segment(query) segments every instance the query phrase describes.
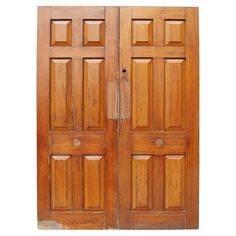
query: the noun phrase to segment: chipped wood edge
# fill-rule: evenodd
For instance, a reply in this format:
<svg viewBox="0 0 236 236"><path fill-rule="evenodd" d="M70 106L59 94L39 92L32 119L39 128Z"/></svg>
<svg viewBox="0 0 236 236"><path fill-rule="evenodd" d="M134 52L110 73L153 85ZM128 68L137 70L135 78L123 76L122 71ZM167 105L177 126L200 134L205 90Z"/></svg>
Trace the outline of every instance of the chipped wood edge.
<svg viewBox="0 0 236 236"><path fill-rule="evenodd" d="M64 228L63 225L53 220L41 220L43 221L38 221L38 229L62 229Z"/></svg>

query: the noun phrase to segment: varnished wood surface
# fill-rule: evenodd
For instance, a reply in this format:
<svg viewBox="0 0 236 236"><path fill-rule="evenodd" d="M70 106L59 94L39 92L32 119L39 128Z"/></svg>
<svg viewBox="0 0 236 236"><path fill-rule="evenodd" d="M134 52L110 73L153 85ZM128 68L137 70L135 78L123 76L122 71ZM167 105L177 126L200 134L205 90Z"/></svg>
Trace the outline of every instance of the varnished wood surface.
<svg viewBox="0 0 236 236"><path fill-rule="evenodd" d="M37 73L38 81L37 88L38 126L37 130L38 160L38 216L39 228L76 229L107 229L111 228L130 229L173 229L198 228L199 157L198 148L199 64L198 53L198 8L180 7L38 7L38 68Z"/></svg>
<svg viewBox="0 0 236 236"><path fill-rule="evenodd" d="M144 7L120 7L120 65L127 68L128 74L125 78L120 75L120 91L121 101L120 106L121 118L119 122L120 127L119 152L119 189L120 195L119 216L120 228L126 229L135 228L143 228L147 229L156 228L198 228L198 31L197 8L166 8Z"/></svg>
<svg viewBox="0 0 236 236"><path fill-rule="evenodd" d="M83 228L95 229L100 228L117 228L117 201L118 197L117 176L117 119L108 119L108 112L117 118L115 111L108 102L108 87L109 81L116 83L117 79L118 57L118 7L39 7L38 17L38 214L39 228ZM112 91L118 88L115 86Z"/></svg>

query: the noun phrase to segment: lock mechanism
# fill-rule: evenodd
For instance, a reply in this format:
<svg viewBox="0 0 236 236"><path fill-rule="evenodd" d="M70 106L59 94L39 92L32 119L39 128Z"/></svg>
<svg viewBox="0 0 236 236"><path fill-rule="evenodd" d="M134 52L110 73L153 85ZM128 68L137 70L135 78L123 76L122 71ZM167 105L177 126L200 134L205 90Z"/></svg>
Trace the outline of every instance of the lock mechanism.
<svg viewBox="0 0 236 236"><path fill-rule="evenodd" d="M128 71L126 67L122 67L121 70L121 77L123 80L127 80L127 77Z"/></svg>
<svg viewBox="0 0 236 236"><path fill-rule="evenodd" d="M122 75L127 75L127 68L123 67L121 71Z"/></svg>

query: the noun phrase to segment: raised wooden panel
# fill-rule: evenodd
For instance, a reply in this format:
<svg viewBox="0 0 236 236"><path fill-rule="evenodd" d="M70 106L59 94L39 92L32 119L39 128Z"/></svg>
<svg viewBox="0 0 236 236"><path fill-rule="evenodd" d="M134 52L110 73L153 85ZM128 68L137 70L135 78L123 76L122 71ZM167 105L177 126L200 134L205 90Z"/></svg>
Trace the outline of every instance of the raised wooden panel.
<svg viewBox="0 0 236 236"><path fill-rule="evenodd" d="M166 155L165 158L165 209L168 210L177 210L184 209L185 207L185 159L184 155Z"/></svg>
<svg viewBox="0 0 236 236"><path fill-rule="evenodd" d="M102 46L104 45L105 37L105 24L104 20L84 20L84 45L87 46Z"/></svg>
<svg viewBox="0 0 236 236"><path fill-rule="evenodd" d="M92 211L97 210L104 210L104 157L102 156L84 156L84 210Z"/></svg>
<svg viewBox="0 0 236 236"><path fill-rule="evenodd" d="M84 76L84 130L102 130L104 127L104 71L104 59L84 59L84 72L83 70Z"/></svg>
<svg viewBox="0 0 236 236"><path fill-rule="evenodd" d="M51 75L50 98L50 114L51 112L50 121L52 130L67 130L71 129L72 118L71 117L71 59L51 59Z"/></svg>
<svg viewBox="0 0 236 236"><path fill-rule="evenodd" d="M185 128L185 59L166 59L165 62L165 129L168 130L184 130Z"/></svg>
<svg viewBox="0 0 236 236"><path fill-rule="evenodd" d="M51 162L50 160L51 166L50 170L51 174L50 176L51 184L51 210L71 210L72 206L72 174L71 157L69 156L65 156L61 155L63 156L51 156Z"/></svg>
<svg viewBox="0 0 236 236"><path fill-rule="evenodd" d="M133 59L132 62L132 130L148 130L152 129L153 118L152 109L152 90L153 68L153 59Z"/></svg>
<svg viewBox="0 0 236 236"><path fill-rule="evenodd" d="M72 32L72 21L70 20L52 20L51 23L51 46L71 46Z"/></svg>
<svg viewBox="0 0 236 236"><path fill-rule="evenodd" d="M181 20L166 20L165 23L165 45L170 46L184 46L185 44L185 21Z"/></svg>
<svg viewBox="0 0 236 236"><path fill-rule="evenodd" d="M151 210L152 208L152 160L151 155L133 155L132 160L132 209L135 210Z"/></svg>
<svg viewBox="0 0 236 236"><path fill-rule="evenodd" d="M137 46L149 46L153 44L153 21L151 20L133 20L132 23L132 45Z"/></svg>

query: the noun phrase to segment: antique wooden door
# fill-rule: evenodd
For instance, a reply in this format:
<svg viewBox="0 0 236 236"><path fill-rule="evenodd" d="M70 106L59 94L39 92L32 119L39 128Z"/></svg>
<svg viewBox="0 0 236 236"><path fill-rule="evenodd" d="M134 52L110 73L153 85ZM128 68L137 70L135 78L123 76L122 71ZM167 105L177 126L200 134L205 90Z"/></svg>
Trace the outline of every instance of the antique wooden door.
<svg viewBox="0 0 236 236"><path fill-rule="evenodd" d="M110 228L149 228L198 228L198 12L198 8L142 7L39 7L38 28L38 144L38 216L39 228L97 229Z"/></svg>
<svg viewBox="0 0 236 236"><path fill-rule="evenodd" d="M110 7L39 7L38 34L38 219L40 228L117 228L117 117L116 91L117 87L118 47L118 9Z"/></svg>
<svg viewBox="0 0 236 236"><path fill-rule="evenodd" d="M121 105L120 109L119 162L119 197L120 201L119 216L119 227L127 228L198 228L198 222L198 14L196 8L168 8L146 7L125 7L120 9L120 67L125 69L125 75L120 75L120 89Z"/></svg>

